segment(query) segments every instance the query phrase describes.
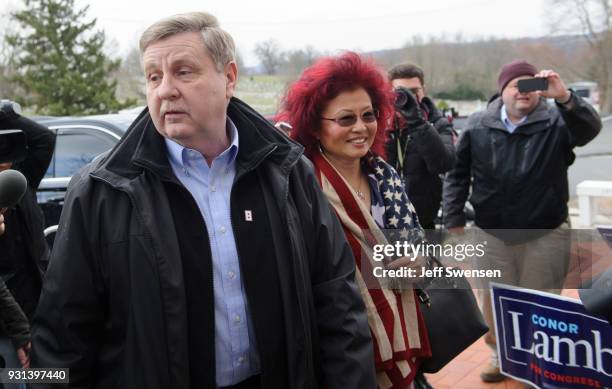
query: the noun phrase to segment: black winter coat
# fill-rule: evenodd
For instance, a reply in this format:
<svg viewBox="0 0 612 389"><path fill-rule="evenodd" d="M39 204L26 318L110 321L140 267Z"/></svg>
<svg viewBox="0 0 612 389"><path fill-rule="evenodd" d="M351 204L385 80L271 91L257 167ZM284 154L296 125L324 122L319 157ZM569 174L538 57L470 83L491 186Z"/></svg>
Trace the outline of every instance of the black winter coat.
<svg viewBox="0 0 612 389"><path fill-rule="evenodd" d="M567 171L575 158L573 147L585 145L597 135L602 127L602 123L594 108L573 93L567 106L557 105L550 108L543 99L512 134L508 132L501 120L501 96L492 102L485 111L475 113L469 118L465 129L461 134L456 147L457 161L455 167L447 176L444 187L444 215L446 228L465 225L464 205L472 186L469 202L474 206L476 226L486 229L555 229L568 218L567 202L569 198Z"/></svg>
<svg viewBox="0 0 612 389"><path fill-rule="evenodd" d="M28 147L26 160L15 164L12 168L22 172L28 181L27 192L16 206L5 213L6 233L0 237L0 273L14 297L28 317L31 319L37 305L42 283L42 270L49 258L49 249L44 236L44 216L37 202L36 191L47 170L53 154L55 145L55 134L43 126L25 117L18 118L0 122L0 129L21 129L25 133Z"/></svg>
<svg viewBox="0 0 612 389"><path fill-rule="evenodd" d="M429 102L428 123L416 129L398 129L390 131L387 146L387 162L393 166L404 180L407 195L415 208L418 216L420 225L426 229L433 229L442 198L442 180L440 176L453 168L455 160L455 152L453 142L454 131L452 125L433 104L429 98L425 97ZM404 157L403 164L398 154L398 148L401 148L400 152Z"/></svg>
<svg viewBox="0 0 612 389"><path fill-rule="evenodd" d="M189 389L198 385L189 381L189 350L183 268L171 208L164 191L165 180L181 185L172 172L166 156L163 139L154 129L148 111L144 111L111 153L73 178L67 196L33 329L33 367L70 367L70 387L89 388ZM272 235L279 262L278 267L286 343L288 388L375 388L373 348L364 305L354 280L355 263L341 227L319 188L310 163L302 156L302 148L290 140L242 102L233 97L228 108L228 115L238 128L240 143L236 164L236 184L249 175L258 174L268 203L275 207L269 214L272 231L260 231ZM258 237L236 234L238 247ZM232 209L240 209L233 194L230 200ZM258 292L245 283L247 295Z"/></svg>

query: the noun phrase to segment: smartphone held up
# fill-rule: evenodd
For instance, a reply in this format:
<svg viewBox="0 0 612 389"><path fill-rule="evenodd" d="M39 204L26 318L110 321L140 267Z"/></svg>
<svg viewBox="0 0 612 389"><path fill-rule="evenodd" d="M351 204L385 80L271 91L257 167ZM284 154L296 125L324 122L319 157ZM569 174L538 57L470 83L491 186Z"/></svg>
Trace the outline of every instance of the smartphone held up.
<svg viewBox="0 0 612 389"><path fill-rule="evenodd" d="M524 93L536 91L544 91L548 89L548 79L540 77L536 77L532 78L518 80L517 84L519 92Z"/></svg>

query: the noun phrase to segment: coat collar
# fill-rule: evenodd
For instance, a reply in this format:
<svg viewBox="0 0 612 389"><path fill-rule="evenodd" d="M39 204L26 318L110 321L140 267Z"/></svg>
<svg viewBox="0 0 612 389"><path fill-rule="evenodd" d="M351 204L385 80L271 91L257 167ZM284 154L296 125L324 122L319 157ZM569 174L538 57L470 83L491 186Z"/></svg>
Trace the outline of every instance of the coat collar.
<svg viewBox="0 0 612 389"><path fill-rule="evenodd" d="M530 134L546 130L549 128L549 123L552 118L546 103L544 100L540 100L537 106L532 112L528 114L526 120L517 127L513 134ZM501 96L491 102L486 109L482 118L482 123L485 127L507 131L505 126L502 121L501 116L501 110L503 103Z"/></svg>
<svg viewBox="0 0 612 389"><path fill-rule="evenodd" d="M132 124L120 141L99 163L91 172L92 176L100 178L114 186L119 187L126 185L130 180L138 176L145 170L152 172L164 181L178 182L172 171L168 159L164 139L157 131L153 123L147 108L145 108ZM231 98L227 113L237 128L240 141L240 146L236 161L236 169L237 177L241 174L255 168L264 160L268 160L279 165L283 170L288 171L297 161L303 153L303 147L287 137L245 103L236 98Z"/></svg>

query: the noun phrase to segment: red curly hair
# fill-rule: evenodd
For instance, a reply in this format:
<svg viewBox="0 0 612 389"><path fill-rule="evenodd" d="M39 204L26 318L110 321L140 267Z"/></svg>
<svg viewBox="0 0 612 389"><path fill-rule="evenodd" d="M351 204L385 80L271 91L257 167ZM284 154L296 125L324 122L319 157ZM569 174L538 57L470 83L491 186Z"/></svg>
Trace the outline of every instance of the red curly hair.
<svg viewBox="0 0 612 389"><path fill-rule="evenodd" d="M306 155L312 155L313 151L317 149L319 143L314 134L321 126L322 120L321 115L328 102L344 92L362 88L367 92L372 102L372 107L378 110L377 131L371 149L374 154L385 158L386 127L392 117L394 111L392 103L394 96L390 85L379 68L369 59L365 59L353 52L347 52L337 57L325 57L320 59L302 73L301 77L290 86L286 94L281 101L281 108L276 116L277 120L285 121L292 125L291 137L306 147Z"/></svg>

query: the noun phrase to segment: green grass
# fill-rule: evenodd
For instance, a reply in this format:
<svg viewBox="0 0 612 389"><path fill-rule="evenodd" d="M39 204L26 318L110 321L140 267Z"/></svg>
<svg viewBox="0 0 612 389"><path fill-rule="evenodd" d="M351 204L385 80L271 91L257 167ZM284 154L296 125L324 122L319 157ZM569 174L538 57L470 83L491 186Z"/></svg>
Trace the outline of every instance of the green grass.
<svg viewBox="0 0 612 389"><path fill-rule="evenodd" d="M277 112L280 99L285 92L287 83L290 81L288 77L280 76L259 75L255 76L245 76L239 77L235 95L239 98L247 103L260 113L264 115L271 115Z"/></svg>

